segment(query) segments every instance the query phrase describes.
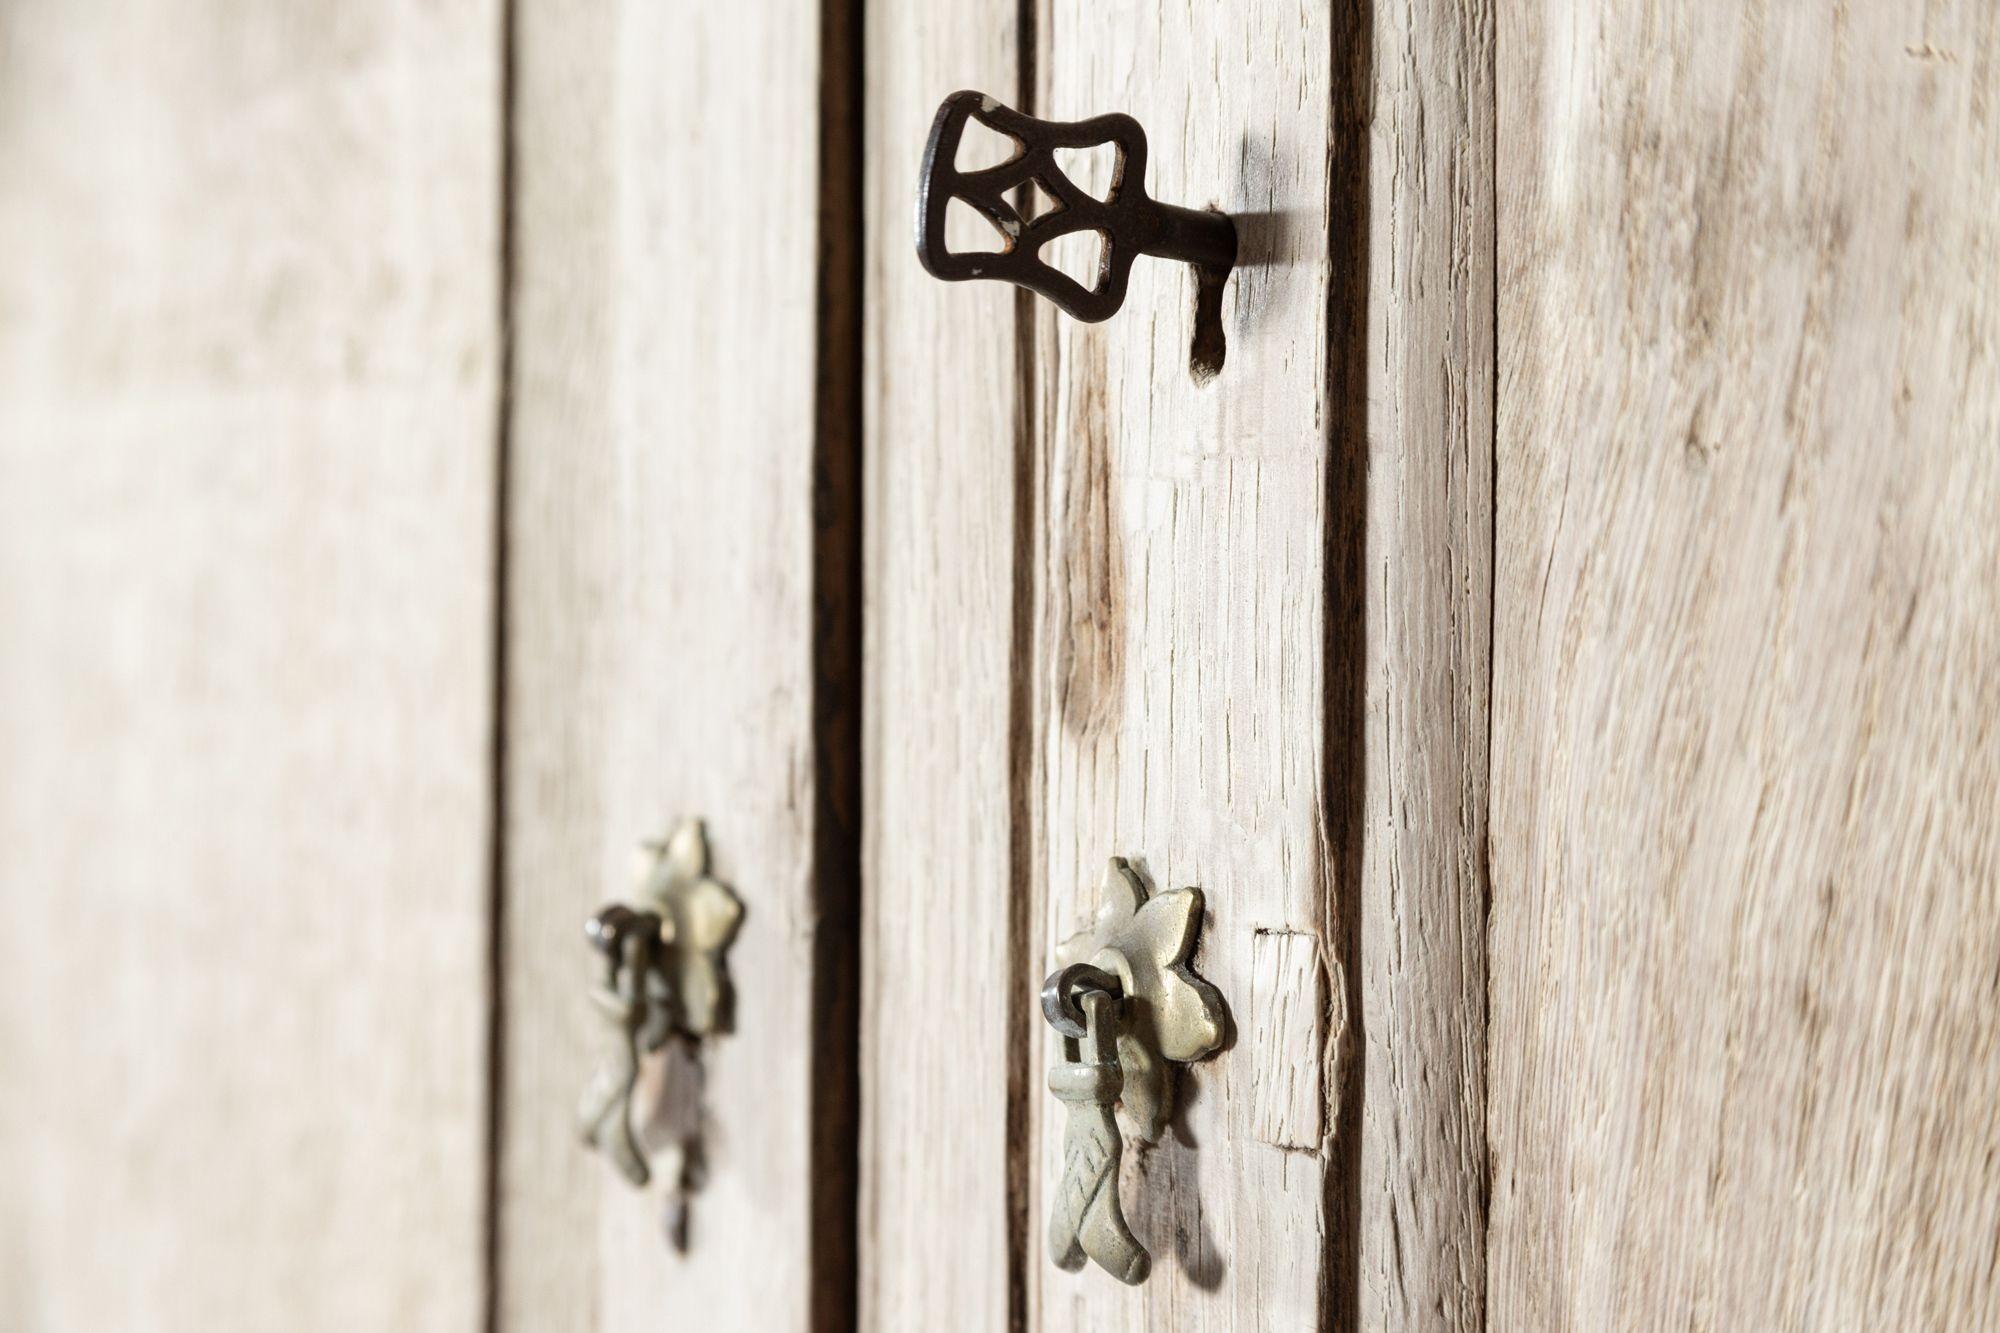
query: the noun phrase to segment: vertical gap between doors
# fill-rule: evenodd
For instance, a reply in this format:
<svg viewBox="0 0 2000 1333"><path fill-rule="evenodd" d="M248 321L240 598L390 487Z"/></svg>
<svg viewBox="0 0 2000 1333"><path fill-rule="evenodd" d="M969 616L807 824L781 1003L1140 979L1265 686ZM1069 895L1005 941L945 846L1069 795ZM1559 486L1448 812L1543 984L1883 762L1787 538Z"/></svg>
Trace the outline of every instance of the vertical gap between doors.
<svg viewBox="0 0 2000 1333"><path fill-rule="evenodd" d="M1007 731L1010 882L1007 928L1007 1092L1006 1096L1007 1328L1018 1333L1028 1328L1028 1267L1032 1261L1031 1178L1036 1156L1031 1138L1036 1036L1027 988L1035 978L1036 926L1034 880L1034 628L1037 480L1036 298L1024 288L1014 292L1015 381L1011 618ZM1038 0L1017 0L1017 105L1026 115L1037 115ZM1023 186L1016 208L1030 207L1031 188Z"/></svg>
<svg viewBox="0 0 2000 1333"><path fill-rule="evenodd" d="M1484 789L1487 805L1478 874L1484 895L1480 954L1485 970L1485 1024L1480 1051L1484 1095L1490 1097L1492 1061L1492 1016L1494 1011L1491 924L1493 898L1492 859L1494 800L1494 685L1496 660L1499 467L1499 418L1501 347L1499 336L1499 221L1498 47L1502 26L1490 7L1486 16L1491 26L1486 53L1485 131L1487 140L1488 198L1489 346L1489 421L1488 559L1485 595L1488 624L1486 651L1486 720ZM1495 1159L1490 1114L1481 1114L1485 1165L1480 1183L1479 1205L1482 1222L1482 1311L1491 1311L1484 1298L1490 1283L1490 1221Z"/></svg>
<svg viewBox="0 0 2000 1333"><path fill-rule="evenodd" d="M1332 30L1328 182L1329 265L1326 364L1327 403L1323 687L1324 728L1321 786L1328 837L1326 880L1327 933L1344 981L1345 1030L1328 1023L1328 1039L1342 1043L1334 1058L1332 1140L1322 1204L1327 1247L1320 1266L1319 1327L1352 1331L1360 1327L1362 1133L1366 1043L1363 1002L1363 852L1365 825L1368 514L1368 324L1370 275L1370 126L1374 71L1373 0L1354 0L1335 9Z"/></svg>
<svg viewBox="0 0 2000 1333"><path fill-rule="evenodd" d="M822 0L820 12L813 503L811 718L815 766L811 882L815 901L809 1087L809 1326L816 1333L844 1333L858 1322L859 1221L860 1029L863 633L863 417L864 263L863 88L864 0Z"/></svg>
<svg viewBox="0 0 2000 1333"><path fill-rule="evenodd" d="M508 519L513 445L511 404L515 365L512 311L518 267L515 215L516 149L515 121L517 16L515 0L500 0L499 13L497 236L497 277L494 315L498 335L494 426L495 444L491 524L491 616L487 823L486 975L488 1001L482 1206L482 1327L492 1333L499 1328L499 1258L501 1250L501 1163L504 1141L504 1047L506 1012L505 933L506 720L508 701L508 616L509 596Z"/></svg>

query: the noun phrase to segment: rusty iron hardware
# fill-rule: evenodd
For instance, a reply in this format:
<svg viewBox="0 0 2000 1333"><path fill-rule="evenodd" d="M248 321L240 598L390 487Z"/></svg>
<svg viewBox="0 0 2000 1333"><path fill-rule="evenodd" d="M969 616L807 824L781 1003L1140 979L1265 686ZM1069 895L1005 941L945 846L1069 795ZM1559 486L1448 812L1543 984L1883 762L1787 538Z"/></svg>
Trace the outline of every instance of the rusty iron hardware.
<svg viewBox="0 0 2000 1333"><path fill-rule="evenodd" d="M1157 1142L1171 1112L1171 1066L1204 1059L1222 1047L1226 1023L1223 1001L1215 987L1194 973L1190 962L1204 911L1201 891L1188 887L1148 898L1141 880L1124 859L1112 859L1101 885L1102 902L1095 922L1057 950L1061 966L1044 982L1040 1007L1061 1040L1062 1060L1049 1072L1050 1091L1068 1107L1062 1177L1052 1199L1048 1246L1056 1266L1074 1272L1089 1258L1126 1284L1142 1283L1150 1271L1150 1255L1129 1229L1118 1191L1124 1132L1143 1142Z"/></svg>
<svg viewBox="0 0 2000 1333"><path fill-rule="evenodd" d="M1237 261L1236 226L1226 214L1184 208L1152 200L1145 191L1147 145L1143 128L1130 116L1114 113L1076 122L1045 121L1019 113L976 91L960 91L945 99L932 126L922 162L917 203L916 248L924 269L942 280L997 279L1027 287L1084 323L1107 319L1123 305L1131 265L1141 253L1195 265L1203 283L1219 287ZM1095 284L1087 288L1041 258L1041 249L1056 238L1080 231L1102 234ZM1102 201L1078 187L1057 164L1054 150L1098 147L1107 143L1117 150L1111 182ZM1002 249L997 253L950 251L946 241L946 211L955 197L982 214L1000 233ZM973 119L1016 142L1018 151L1002 164L961 172L954 163L967 123ZM1006 198L1007 191L1036 184L1058 206L1028 219Z"/></svg>
<svg viewBox="0 0 2000 1333"><path fill-rule="evenodd" d="M604 1021L604 1053L579 1106L579 1121L585 1144L602 1152L633 1186L645 1187L654 1174L635 1105L643 1061L678 1040L692 1049L696 1043L728 1028L730 992L723 957L742 919L742 905L732 889L710 876L708 847L702 823L687 819L664 841L642 842L637 888L631 902L607 904L585 922L586 937L603 958L603 970L589 996ZM669 1172L669 1219L682 1217L692 1164L678 1159ZM669 1221L678 1243L685 1223ZM686 1143L673 1147L677 1159L687 1157Z"/></svg>

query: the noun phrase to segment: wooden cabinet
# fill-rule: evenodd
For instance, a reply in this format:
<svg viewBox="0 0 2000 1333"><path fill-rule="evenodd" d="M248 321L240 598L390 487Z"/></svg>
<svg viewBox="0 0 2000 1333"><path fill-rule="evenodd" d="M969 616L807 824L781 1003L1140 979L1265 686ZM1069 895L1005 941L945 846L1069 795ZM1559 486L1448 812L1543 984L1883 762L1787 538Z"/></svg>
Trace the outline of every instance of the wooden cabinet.
<svg viewBox="0 0 2000 1333"><path fill-rule="evenodd" d="M1397 15L1397 33L1264 3L1179 11L1058 4L951 25L926 3L869 9L868 707L861 1311L867 1327L914 1327L943 1310L962 1328L1295 1327L1480 1319L1484 865L1491 457L1490 33L1451 5ZM1060 119L1125 109L1148 129L1153 194L1237 216L1241 262L1225 298L1226 364L1205 384L1189 368L1195 281L1183 266L1140 260L1121 314L1086 326L1000 286L941 287L911 264L904 222L916 184L918 135L945 90L974 86ZM1053 1043L1028 1001L1061 940L1088 920L1105 857L1133 857L1160 888L1199 885L1210 905L1200 966L1229 1001L1234 1042L1188 1078L1184 1112L1164 1143L1127 1165L1127 1206L1155 1264L1142 1288L1056 1271L1043 1255L1042 1224L1059 1167L1061 1117L1043 1085ZM937 1184L963 1207L940 1226ZM1404 1260L1377 1246L1401 1230Z"/></svg>
<svg viewBox="0 0 2000 1333"><path fill-rule="evenodd" d="M1973 2L1692 14L1648 0L1313 6L774 0L708 6L501 0L247 8L201 0L166 15L30 2L0 11L0 1328L1215 1329L1978 1328L2000 1322L2000 220L2000 25ZM1237 221L1219 374L1192 366L1196 282L1181 265L1141 259L1119 315L1087 325L1010 286L935 282L911 253L918 160L939 101L965 87L1050 119L1126 111L1147 128L1151 192ZM1168 1133L1125 1157L1121 1197L1154 1265L1141 1286L1053 1266L1043 1236L1064 1153L1037 990L1114 856L1207 902L1196 963L1227 1003L1225 1048L1183 1074ZM715 871L742 897L731 1029L646 1074L652 1133L694 1152L678 1250L662 1231L663 1190L635 1191L578 1143L574 1107L597 1055L583 919L627 886L633 849L686 815L706 820Z"/></svg>

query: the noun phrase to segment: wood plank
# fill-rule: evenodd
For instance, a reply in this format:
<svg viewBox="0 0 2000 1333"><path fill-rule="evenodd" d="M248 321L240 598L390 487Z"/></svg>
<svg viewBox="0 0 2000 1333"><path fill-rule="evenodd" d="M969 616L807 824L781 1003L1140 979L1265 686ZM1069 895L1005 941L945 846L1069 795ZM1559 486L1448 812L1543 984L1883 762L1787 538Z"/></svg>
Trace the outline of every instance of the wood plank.
<svg viewBox="0 0 2000 1333"><path fill-rule="evenodd" d="M1037 14L1037 109L1054 120L1128 111L1149 134L1148 191L1158 199L1237 214L1243 260L1225 294L1226 362L1205 385L1190 368L1196 281L1187 267L1141 259L1121 313L1102 325L1080 325L1043 304L1037 311L1034 788L1038 947L1023 989L1051 968L1057 944L1091 919L1106 858L1125 855L1161 890L1198 885L1209 906L1197 966L1229 1002L1237 1041L1183 1079L1175 1121L1156 1148L1126 1154L1122 1196L1134 1231L1154 1255L1150 1278L1130 1289L1094 1267L1073 1275L1052 1267L1039 1233L1061 1165L1062 1114L1042 1085L1056 1038L1037 1022L1034 1301L1036 1327L1091 1330L1310 1327L1322 1318L1332 1277L1326 1213L1340 1177L1334 1041L1345 1027L1343 881L1327 745L1335 727L1359 727L1328 695L1330 565L1331 515L1337 430L1357 423L1329 400L1331 54L1334 38L1325 15L1274 4L1136 11L1049 0ZM1295 1042L1297 986L1320 972L1330 1011ZM1297 1143L1299 1114L1272 1115L1271 1089L1325 1109L1310 1143Z"/></svg>
<svg viewBox="0 0 2000 1333"><path fill-rule="evenodd" d="M1022 1045L1033 997L1022 985L1015 723L1019 392L1015 294L995 284L942 285L917 266L909 228L919 157L939 102L962 87L1010 97L1019 82L1013 0L884 0L866 5L866 628L861 1326L1006 1331L1018 1320L1026 1217L1018 1192L1027 1063Z"/></svg>
<svg viewBox="0 0 2000 1333"><path fill-rule="evenodd" d="M2000 611L2000 268L2000 120L1991 111L2000 57L2000 11L1973 1L1747 8L1703 22L1667 4L1513 5L1500 38L1501 342L1495 684L1492 1318L1502 1326L1975 1328L2000 1320L2000 989L2000 806Z"/></svg>
<svg viewBox="0 0 2000 1333"><path fill-rule="evenodd" d="M11 771L0 793L0 1326L15 1330L108 1328L467 1329L483 1305L493 522L498 354L499 12L491 0L270 8L203 0L169 7L38 3L0 8L0 626L0 748Z"/></svg>
<svg viewBox="0 0 2000 1333"><path fill-rule="evenodd" d="M1175 1142L1127 1166L1126 1193L1159 1254L1143 1289L1043 1271L1038 1292L1055 1327L1483 1327L1484 913L1492 376L1491 17L1484 5L1357 6L1323 21L1274 4L1209 15L1164 14L1139 30L1084 7L1046 5L1039 27L1044 108L1056 117L1129 109L1152 131L1149 186L1158 197L1221 206L1239 217L1246 262L1227 294L1227 363L1210 384L1189 373L1191 277L1164 266L1141 266L1126 313L1098 329L1045 316L1042 328L1043 601L1036 695L1046 939L1061 939L1086 910L1094 863L1112 852L1145 857L1162 886L1197 882L1209 895L1212 922L1202 966L1236 1004L1237 1047L1190 1077L1194 1094ZM1044 1109L1042 1184L1054 1178L1058 1119Z"/></svg>
<svg viewBox="0 0 2000 1333"><path fill-rule="evenodd" d="M1365 661L1335 662L1365 679L1364 727L1360 841L1360 1180L1354 1328L1485 1329L1488 716L1491 642L1494 355L1493 6L1485 0L1426 0L1374 7L1372 47L1372 107L1354 109L1367 134L1368 216L1351 227L1335 216L1336 239L1366 230L1369 288L1348 299L1368 312L1365 338L1335 337L1359 355L1337 374L1366 386L1366 528L1344 586L1360 597ZM1361 135L1346 129L1335 160L1352 161ZM1333 771L1348 770L1346 755L1334 754Z"/></svg>
<svg viewBox="0 0 2000 1333"><path fill-rule="evenodd" d="M826 550L813 516L832 442L824 437L822 321L853 301L825 290L821 257L822 6L816 1L695 8L633 4L581 7L525 0L516 28L514 382L507 523L505 1021L499 1257L501 1327L649 1329L688 1313L716 1328L838 1327L852 1318L852 1257L830 1272L823 1256L851 1243L853 1197L825 1156L845 1108L828 1109L829 1063L851 1059L852 1031L830 1042L827 939L850 925L828 907L839 871L825 862L833 793L815 738L827 665L820 650ZM706 1176L688 1205L688 1252L675 1253L663 1233L664 1181L642 1196L579 1145L572 1115L598 1044L583 998L590 966L579 926L596 904L627 891L634 845L686 815L705 818L717 874L736 888L747 914L727 962L735 987L735 1028L670 1077L693 1093Z"/></svg>

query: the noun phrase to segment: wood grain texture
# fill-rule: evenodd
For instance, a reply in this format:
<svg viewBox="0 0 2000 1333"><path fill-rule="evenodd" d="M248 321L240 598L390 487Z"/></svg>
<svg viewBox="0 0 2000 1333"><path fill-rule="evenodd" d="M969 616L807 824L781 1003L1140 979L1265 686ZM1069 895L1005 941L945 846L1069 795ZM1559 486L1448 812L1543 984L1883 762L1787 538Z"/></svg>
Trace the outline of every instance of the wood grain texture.
<svg viewBox="0 0 2000 1333"><path fill-rule="evenodd" d="M1374 7L1368 116L1366 250L1365 337L1353 341L1336 319L1336 346L1357 348L1362 364L1336 376L1366 385L1366 533L1355 561L1366 662L1333 666L1360 671L1365 682L1359 943L1361 1128L1356 1328L1484 1329L1487 828L1494 374L1493 11L1489 0L1427 0ZM1335 217L1336 242L1353 234ZM1341 160L1354 140L1343 128Z"/></svg>
<svg viewBox="0 0 2000 1333"><path fill-rule="evenodd" d="M1039 306L1035 350L1036 548L1032 807L1039 942L1021 985L1047 971L1057 943L1091 918L1106 857L1128 856L1156 890L1200 886L1208 907L1196 964L1230 1005L1235 1043L1182 1078L1174 1121L1156 1148L1126 1154L1122 1196L1134 1231L1154 1255L1150 1279L1128 1288L1098 1270L1059 1272L1039 1244L1048 1191L1059 1177L1061 1114L1041 1084L1057 1043L1036 1024L1033 1309L1036 1327L1080 1330L1314 1327L1332 1284L1327 1213L1337 1151L1334 1043L1347 1024L1344 1004L1306 1023L1291 1012L1303 976L1339 976L1346 943L1334 824L1342 794L1329 789L1328 609L1331 467L1339 428L1329 396L1331 30L1324 15L1277 4L1155 9L1052 2L1037 6L1037 112L1061 121L1124 110L1146 127L1151 152L1145 187L1158 199L1237 215L1243 259L1222 299L1228 353L1219 377L1200 385L1188 367L1197 284L1186 266L1141 259L1119 316L1086 326ZM1302 1103L1326 1108L1310 1144L1297 1146ZM1322 982L1330 1006L1346 987Z"/></svg>
<svg viewBox="0 0 2000 1333"><path fill-rule="evenodd" d="M43 1L0 8L0 757L0 1325L10 1329L467 1329L479 1320L483 1285L493 500L498 357L499 13L492 3L124 6Z"/></svg>
<svg viewBox="0 0 2000 1333"><path fill-rule="evenodd" d="M688 1317L715 1329L803 1329L815 1321L813 1230L818 899L813 854L822 807L813 736L820 5L806 2L692 8L635 3L573 6L527 0L516 29L514 379L507 542L504 1116L501 1121L500 1325L647 1330ZM743 900L746 917L726 962L735 987L734 1030L706 1044L700 1064L670 1070L670 1123L697 1128L707 1167L689 1208L689 1252L676 1255L663 1235L661 1186L642 1196L579 1145L572 1115L597 1049L581 921L598 903L627 892L634 846L683 815L705 818L716 872Z"/></svg>
<svg viewBox="0 0 2000 1333"><path fill-rule="evenodd" d="M864 1329L1007 1330L1018 1313L1022 1216L1014 1193L1023 1053L1015 1048L1034 1001L1017 964L1016 806L1010 722L1014 709L1018 375L1014 292L994 283L943 285L920 270L909 233L919 158L938 103L960 87L1011 97L1019 79L1014 4L997 0L884 0L866 5L866 518L862 1197L860 1317Z"/></svg>
<svg viewBox="0 0 2000 1333"><path fill-rule="evenodd" d="M1508 1327L1972 1328L2000 1322L2000 902L2000 743L2000 267L1999 11L1989 4L1749 5L1722 16L1632 0L1599 9L1533 2L1510 6L1499 49L1501 280L1494 759L1491 1314Z"/></svg>

